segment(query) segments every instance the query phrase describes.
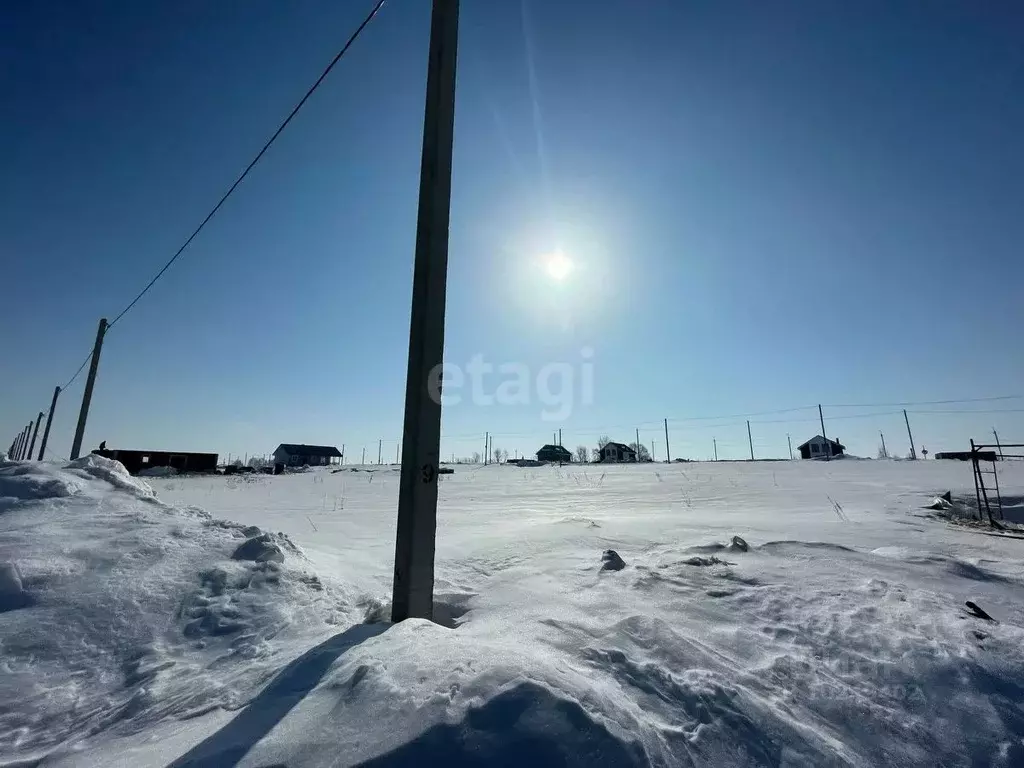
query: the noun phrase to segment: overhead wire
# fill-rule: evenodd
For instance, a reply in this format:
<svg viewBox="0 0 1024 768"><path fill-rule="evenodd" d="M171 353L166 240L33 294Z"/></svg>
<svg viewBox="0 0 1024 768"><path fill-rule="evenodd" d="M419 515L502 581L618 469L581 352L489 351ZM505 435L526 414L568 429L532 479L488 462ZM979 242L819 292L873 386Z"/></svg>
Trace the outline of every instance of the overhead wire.
<svg viewBox="0 0 1024 768"><path fill-rule="evenodd" d="M386 0L378 0L370 12L352 34L344 45L333 58L314 83L306 92L262 148L202 221L168 261L139 293L108 325L108 330L114 326L153 286L174 263L213 217L269 149L344 55L381 8Z"/></svg>

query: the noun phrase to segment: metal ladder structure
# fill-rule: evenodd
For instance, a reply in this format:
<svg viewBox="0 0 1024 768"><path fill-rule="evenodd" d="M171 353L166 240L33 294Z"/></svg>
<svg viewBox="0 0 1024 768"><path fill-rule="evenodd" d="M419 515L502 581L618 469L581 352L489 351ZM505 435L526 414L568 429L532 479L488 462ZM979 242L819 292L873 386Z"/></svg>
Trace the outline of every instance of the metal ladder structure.
<svg viewBox="0 0 1024 768"><path fill-rule="evenodd" d="M997 466L996 462L1007 457L1003 452L1004 447L1010 448L1023 447L1017 444L1003 446L999 445L976 444L972 438L971 443L971 458L975 483L978 514L980 520L984 511L991 525L996 525L993 512L997 513L1000 520L1004 519L1001 494L999 487ZM985 469L984 464L990 464L992 469ZM998 454L992 449L999 449ZM1013 455L1009 458L1018 458Z"/></svg>

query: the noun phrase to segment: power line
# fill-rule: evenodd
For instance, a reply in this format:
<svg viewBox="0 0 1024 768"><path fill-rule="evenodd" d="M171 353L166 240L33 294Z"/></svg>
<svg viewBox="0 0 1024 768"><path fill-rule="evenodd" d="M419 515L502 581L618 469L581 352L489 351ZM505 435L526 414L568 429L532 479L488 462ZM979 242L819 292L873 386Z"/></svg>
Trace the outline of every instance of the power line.
<svg viewBox="0 0 1024 768"><path fill-rule="evenodd" d="M918 401L879 403L843 404L824 404L823 407L828 408L885 407L906 407L926 405L941 405L1012 400L1024 398L1024 395L1007 395L1003 396L978 398L929 401Z"/></svg>
<svg viewBox="0 0 1024 768"><path fill-rule="evenodd" d="M61 388L62 392L68 388L75 380L90 361L93 354L90 352L83 361L75 373Z"/></svg>
<svg viewBox="0 0 1024 768"><path fill-rule="evenodd" d="M386 0L378 0L373 8L305 94L255 157L173 256L142 290L108 325L108 330L114 326L154 285L180 256L199 233L212 218L268 150L321 84L383 5Z"/></svg>

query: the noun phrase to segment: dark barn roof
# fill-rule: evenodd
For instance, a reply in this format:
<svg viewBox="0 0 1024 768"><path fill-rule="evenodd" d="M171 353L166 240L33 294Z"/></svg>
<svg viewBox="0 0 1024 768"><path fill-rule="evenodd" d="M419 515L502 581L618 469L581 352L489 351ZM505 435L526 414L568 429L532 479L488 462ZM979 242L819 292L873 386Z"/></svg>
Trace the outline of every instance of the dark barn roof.
<svg viewBox="0 0 1024 768"><path fill-rule="evenodd" d="M280 444L277 450L283 450L290 455L313 456L339 457L343 456L335 446L323 446L300 444Z"/></svg>
<svg viewBox="0 0 1024 768"><path fill-rule="evenodd" d="M810 445L810 443L816 440L826 440L820 435L815 435L814 437L802 444L797 447L798 451ZM841 444L836 440L829 439L828 442L832 444L837 449L845 451L846 447Z"/></svg>
<svg viewBox="0 0 1024 768"><path fill-rule="evenodd" d="M620 451L624 451L632 453L636 453L636 450L629 445L614 441L610 441L604 445L606 446L604 447L611 446L617 447Z"/></svg>
<svg viewBox="0 0 1024 768"><path fill-rule="evenodd" d="M542 453L562 455L567 456L571 458L572 455L570 451L562 446L550 444L545 444L537 453L538 455Z"/></svg>

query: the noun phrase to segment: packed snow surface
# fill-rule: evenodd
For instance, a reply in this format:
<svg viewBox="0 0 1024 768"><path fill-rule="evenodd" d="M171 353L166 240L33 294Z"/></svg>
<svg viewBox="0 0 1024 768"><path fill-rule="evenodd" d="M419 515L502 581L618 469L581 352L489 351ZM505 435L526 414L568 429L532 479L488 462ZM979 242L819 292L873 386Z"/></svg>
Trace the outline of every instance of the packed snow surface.
<svg viewBox="0 0 1024 768"><path fill-rule="evenodd" d="M69 465L0 462L0 765L134 766L719 765L1024 765L1024 539L1020 533L955 523L973 489L970 465L957 462L834 461L558 467L460 467L440 480L434 620L388 624L398 486L398 468L374 467L273 476L131 478L118 463L90 455ZM1005 463L998 471L1009 510L1024 496L1024 464ZM950 509L925 508L948 489L954 493Z"/></svg>

